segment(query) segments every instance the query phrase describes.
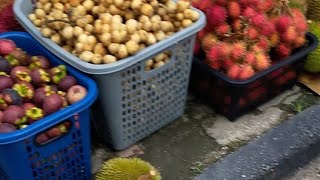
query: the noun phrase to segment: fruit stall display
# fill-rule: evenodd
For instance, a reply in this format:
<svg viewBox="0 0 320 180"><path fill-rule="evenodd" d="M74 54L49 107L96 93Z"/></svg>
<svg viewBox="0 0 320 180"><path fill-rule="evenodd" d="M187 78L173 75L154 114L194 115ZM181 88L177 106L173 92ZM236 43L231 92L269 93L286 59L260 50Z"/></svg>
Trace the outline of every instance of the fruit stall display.
<svg viewBox="0 0 320 180"><path fill-rule="evenodd" d="M35 5L30 1L16 0L14 4L14 11L17 19L27 31L49 50L66 62L80 70L91 75L97 83L100 90L99 98L92 109L100 116L94 116L94 124L99 135L115 149L120 150L130 146L173 121L183 114L186 100L193 53L193 49L196 33L205 26L205 15L200 11L191 7L189 1L155 0L107 0L99 1L89 0L57 1L39 0Z"/></svg>
<svg viewBox="0 0 320 180"><path fill-rule="evenodd" d="M290 87L296 82L297 73L307 54L317 47L317 38L312 34L307 32L307 23L304 14L298 9L290 7L288 1L280 0L246 0L234 1L218 0L214 1L206 0L194 0L193 5L206 13L207 17L207 26L197 34L197 42L194 50L196 55L191 80L191 90L214 106L217 111L227 116L230 120L234 120L241 115L273 97L277 94Z"/></svg>
<svg viewBox="0 0 320 180"><path fill-rule="evenodd" d="M29 35L21 32L0 33L0 145L0 177L12 179L40 179L53 177L81 179L90 177L90 129L89 107L94 101L97 96L97 90L94 81L90 79L64 64ZM14 156L7 156L8 151ZM16 174L16 168L21 169Z"/></svg>

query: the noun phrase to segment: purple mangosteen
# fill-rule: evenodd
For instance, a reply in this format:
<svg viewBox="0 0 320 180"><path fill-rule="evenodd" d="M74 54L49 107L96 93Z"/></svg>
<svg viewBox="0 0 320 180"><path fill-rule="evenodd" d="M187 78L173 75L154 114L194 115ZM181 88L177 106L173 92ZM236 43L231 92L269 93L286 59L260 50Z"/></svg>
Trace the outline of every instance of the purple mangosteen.
<svg viewBox="0 0 320 180"><path fill-rule="evenodd" d="M20 65L24 66L28 65L26 60L27 58L27 53L21 49L20 48L16 48L16 49L12 51L9 55L14 56L12 57L18 60Z"/></svg>
<svg viewBox="0 0 320 180"><path fill-rule="evenodd" d="M10 65L9 61L4 58L0 56L0 72L4 72L8 74L9 73L11 69L11 65Z"/></svg>
<svg viewBox="0 0 320 180"><path fill-rule="evenodd" d="M59 82L58 87L61 91L67 92L68 89L73 86L77 84L77 80L72 76L68 75L65 77Z"/></svg>
<svg viewBox="0 0 320 180"><path fill-rule="evenodd" d="M25 116L25 112L23 108L19 106L14 105L10 105L4 112L3 110L3 122L5 123L9 123L13 125L15 125L22 124L27 122L27 118Z"/></svg>
<svg viewBox="0 0 320 180"><path fill-rule="evenodd" d="M0 125L2 123L3 117L3 113L4 112L0 111Z"/></svg>
<svg viewBox="0 0 320 180"><path fill-rule="evenodd" d="M4 96L3 94L0 94L0 110L4 110L9 106L7 102L5 101Z"/></svg>
<svg viewBox="0 0 320 180"><path fill-rule="evenodd" d="M45 97L55 93L55 91L50 87L52 86L47 85L43 87L41 87L35 90L35 94L33 100L34 104L39 107L42 107L43 101L45 98Z"/></svg>
<svg viewBox="0 0 320 180"><path fill-rule="evenodd" d="M34 92L35 94L34 88L31 83L25 82L19 82L15 84L14 84L12 88L13 89L22 97L24 101L28 101L32 99L34 96Z"/></svg>
<svg viewBox="0 0 320 180"><path fill-rule="evenodd" d="M37 86L42 86L49 83L51 79L50 78L49 73L46 72L46 70L38 68L36 68L31 71L31 73L32 83Z"/></svg>
<svg viewBox="0 0 320 180"><path fill-rule="evenodd" d="M4 38L0 39L0 55L7 55L11 53L11 52L17 48L17 47L14 41L10 39L9 39Z"/></svg>
<svg viewBox="0 0 320 180"><path fill-rule="evenodd" d="M55 84L59 84L60 81L65 77L66 77L67 73L67 69L65 65L59 65L55 67L54 67L49 70L49 73L52 79L52 82Z"/></svg>
<svg viewBox="0 0 320 180"><path fill-rule="evenodd" d="M21 96L20 96L18 92L12 89L6 89L2 91L3 100L9 105L22 105L23 100Z"/></svg>
<svg viewBox="0 0 320 180"><path fill-rule="evenodd" d="M27 82L31 82L32 78L31 80L31 71L27 68L23 66L17 66L13 68L10 73L11 78L16 82L24 81Z"/></svg>
<svg viewBox="0 0 320 180"><path fill-rule="evenodd" d="M0 133L7 133L12 132L17 130L15 126L9 123L2 123L0 126Z"/></svg>
<svg viewBox="0 0 320 180"><path fill-rule="evenodd" d="M26 112L26 115L28 119L28 121L27 119L28 123L30 123L30 124L44 117L44 113L42 109L35 107L30 109L29 108Z"/></svg>
<svg viewBox="0 0 320 180"><path fill-rule="evenodd" d="M12 79L8 76L2 75L0 75L0 92L4 90L5 89L10 88L12 87L14 83Z"/></svg>
<svg viewBox="0 0 320 180"><path fill-rule="evenodd" d="M51 114L60 110L63 106L63 100L60 95L56 94L52 94L52 95L45 97L45 98L43 102L42 108L46 114Z"/></svg>
<svg viewBox="0 0 320 180"><path fill-rule="evenodd" d="M40 144L44 143L49 140L49 137L45 134L47 133L43 133L39 135L36 137L36 143Z"/></svg>
<svg viewBox="0 0 320 180"><path fill-rule="evenodd" d="M24 109L26 111L32 108L37 107L32 103L24 103L22 106Z"/></svg>
<svg viewBox="0 0 320 180"><path fill-rule="evenodd" d="M32 56L31 58L32 62L29 66L31 70L32 69L38 68L43 69L49 69L50 67L50 63L48 59L46 57L42 56Z"/></svg>

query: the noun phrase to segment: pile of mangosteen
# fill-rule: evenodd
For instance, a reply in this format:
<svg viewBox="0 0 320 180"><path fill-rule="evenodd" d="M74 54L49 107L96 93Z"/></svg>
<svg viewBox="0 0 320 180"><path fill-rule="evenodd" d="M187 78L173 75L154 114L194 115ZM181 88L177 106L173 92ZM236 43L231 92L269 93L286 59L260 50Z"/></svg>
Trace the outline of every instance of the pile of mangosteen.
<svg viewBox="0 0 320 180"><path fill-rule="evenodd" d="M29 55L23 50L17 47L14 41L7 39L0 39L0 133L5 133L24 128L48 115L52 114L71 104L73 104L79 101L85 97L87 92L86 88L77 84L77 79L67 73L67 69L65 65L52 66L49 60L45 57L40 55L36 56ZM52 133L52 130L45 134L49 137L56 136L60 134L67 129L68 124L60 124Z"/></svg>

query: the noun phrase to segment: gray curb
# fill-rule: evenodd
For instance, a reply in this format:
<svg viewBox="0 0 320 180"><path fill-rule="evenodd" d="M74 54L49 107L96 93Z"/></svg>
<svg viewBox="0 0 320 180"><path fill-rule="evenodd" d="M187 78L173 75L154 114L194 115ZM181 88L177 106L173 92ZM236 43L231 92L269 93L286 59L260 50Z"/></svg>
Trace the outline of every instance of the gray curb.
<svg viewBox="0 0 320 180"><path fill-rule="evenodd" d="M305 110L279 126L266 133L259 138L252 141L235 152L227 156L220 161L211 165L201 174L194 179L196 180L258 180L262 179L271 180L278 180L287 175L291 172L307 163L308 162L320 153L320 105L315 105Z"/></svg>

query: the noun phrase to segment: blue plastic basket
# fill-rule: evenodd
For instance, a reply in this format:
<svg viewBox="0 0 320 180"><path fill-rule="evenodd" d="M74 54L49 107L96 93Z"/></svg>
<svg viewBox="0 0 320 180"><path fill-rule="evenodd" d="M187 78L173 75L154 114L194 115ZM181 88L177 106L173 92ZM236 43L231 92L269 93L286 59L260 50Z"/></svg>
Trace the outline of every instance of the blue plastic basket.
<svg viewBox="0 0 320 180"><path fill-rule="evenodd" d="M79 102L69 106L58 112L48 116L28 126L27 128L13 132L4 134L0 134L0 179L4 180L8 179L13 180L24 180L73 179L77 180L90 179L91 174L90 170L91 165L90 156L90 123L89 108L96 99L98 94L96 85L94 81L68 65L68 73L76 78L79 84L87 88L88 92L86 97ZM49 59L53 65L65 64L45 48L27 33L21 32L9 32L0 34L0 38L7 38L13 40L21 48L31 55L43 55ZM64 121L65 120L70 121L72 125L66 134L44 145L39 145L35 143L35 138L40 134Z"/></svg>

